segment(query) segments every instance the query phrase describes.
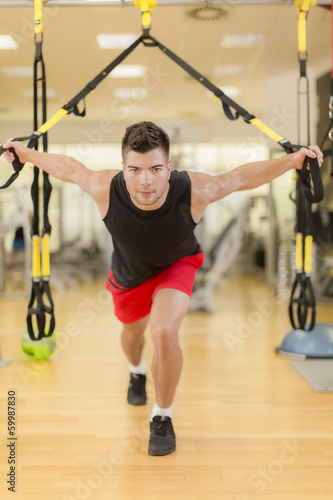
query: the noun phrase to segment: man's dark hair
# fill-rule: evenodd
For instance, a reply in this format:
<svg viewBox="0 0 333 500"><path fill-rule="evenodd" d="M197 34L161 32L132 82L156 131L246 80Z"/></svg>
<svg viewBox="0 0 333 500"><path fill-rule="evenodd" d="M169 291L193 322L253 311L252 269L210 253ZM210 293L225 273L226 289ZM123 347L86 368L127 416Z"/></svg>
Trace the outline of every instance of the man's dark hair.
<svg viewBox="0 0 333 500"><path fill-rule="evenodd" d="M167 161L169 160L169 155L170 141L167 133L154 123L147 121L143 121L127 127L122 142L122 153L123 161L126 154L131 150L140 153L146 153L154 149L159 148L165 153Z"/></svg>

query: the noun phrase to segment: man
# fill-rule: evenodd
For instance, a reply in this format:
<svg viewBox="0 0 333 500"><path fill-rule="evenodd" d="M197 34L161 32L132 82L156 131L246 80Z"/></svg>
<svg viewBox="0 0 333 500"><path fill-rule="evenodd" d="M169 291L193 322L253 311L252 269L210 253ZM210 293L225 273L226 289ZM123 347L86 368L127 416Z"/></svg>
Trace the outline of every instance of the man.
<svg viewBox="0 0 333 500"><path fill-rule="evenodd" d="M178 340L178 330L188 308L196 272L204 260L201 249L193 233L207 206L235 191L250 189L269 182L292 168L301 169L306 156L317 157L321 166L324 157L316 145L311 150L303 148L297 152L278 159L256 162L241 166L226 174L212 176L204 173L171 171L171 162L169 158L169 138L163 130L151 122L141 122L127 128L122 143L122 171L114 170L91 171L79 162L66 156L43 153L28 149L18 142L7 142L4 147L13 147L21 162L30 162L57 178L66 182L74 183L93 197L106 226L113 238L114 250L107 288L112 292L116 315L123 323L121 342L130 364L130 382L127 397L129 404L141 405L146 403L146 366L142 356L145 329L149 320L155 350L152 362L152 373L155 385L156 399L151 415L148 454L153 455L167 455L176 449L176 441L172 423L172 404L182 368L182 354ZM4 157L11 163L15 156L7 150Z"/></svg>

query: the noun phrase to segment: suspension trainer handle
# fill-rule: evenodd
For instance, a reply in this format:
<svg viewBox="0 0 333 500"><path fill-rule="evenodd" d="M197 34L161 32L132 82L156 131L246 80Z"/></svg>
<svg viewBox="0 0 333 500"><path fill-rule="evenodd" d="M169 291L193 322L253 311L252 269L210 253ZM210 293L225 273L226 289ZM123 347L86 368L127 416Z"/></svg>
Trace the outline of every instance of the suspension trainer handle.
<svg viewBox="0 0 333 500"><path fill-rule="evenodd" d="M297 171L300 177L301 185L305 195L306 199L311 203L317 203L323 200L324 195L324 191L322 179L319 165L317 157L314 158L307 156L304 161L302 169ZM292 144L289 141L285 140L284 141L280 141L280 145L285 148L286 153L290 154L302 148L311 149L307 146L298 145ZM307 167L308 163L309 164L310 171Z"/></svg>
<svg viewBox="0 0 333 500"><path fill-rule="evenodd" d="M14 160L12 164L14 172L10 178L6 182L6 183L1 186L0 185L0 189L4 189L10 186L16 179L19 175L19 172L24 168L24 163L20 162L18 155L16 153L14 148L4 148L2 144L0 147L0 157L7 149L14 154ZM35 133L30 136L21 137L12 139L11 142L20 142L29 141L27 147L31 149L34 148L37 143L39 138L42 134L38 133L39 134Z"/></svg>
<svg viewBox="0 0 333 500"><path fill-rule="evenodd" d="M300 178L306 199L311 203L317 203L323 200L324 194L322 179L319 166L318 159L316 158L307 157L304 162L303 166L300 172ZM306 166L309 164L310 171Z"/></svg>

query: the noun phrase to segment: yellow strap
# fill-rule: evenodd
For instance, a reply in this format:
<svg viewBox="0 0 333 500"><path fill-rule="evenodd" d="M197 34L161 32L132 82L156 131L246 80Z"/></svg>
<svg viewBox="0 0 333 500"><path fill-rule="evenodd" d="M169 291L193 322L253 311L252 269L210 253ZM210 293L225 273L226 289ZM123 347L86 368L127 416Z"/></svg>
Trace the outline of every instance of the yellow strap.
<svg viewBox="0 0 333 500"><path fill-rule="evenodd" d="M317 0L294 0L294 5L296 5L298 9L298 49L300 53L306 53L307 49L306 38L306 25L307 15L311 6L317 5Z"/></svg>
<svg viewBox="0 0 333 500"><path fill-rule="evenodd" d="M310 7L313 6L317 5L317 0L294 0L293 4L300 10L309 11Z"/></svg>
<svg viewBox="0 0 333 500"><path fill-rule="evenodd" d="M249 121L260 130L271 138L275 141L278 142L284 139L284 138L275 132L266 125L259 119L258 118L254 118Z"/></svg>
<svg viewBox="0 0 333 500"><path fill-rule="evenodd" d="M49 242L50 236L49 234L45 234L42 238L42 276L45 277L49 277L50 275L50 263Z"/></svg>
<svg viewBox="0 0 333 500"><path fill-rule="evenodd" d="M42 31L42 0L35 0L34 5L35 3L35 34L41 33Z"/></svg>
<svg viewBox="0 0 333 500"><path fill-rule="evenodd" d="M312 269L312 251L311 253L312 247L313 238L310 234L305 237L305 247L304 266L304 272L310 274Z"/></svg>
<svg viewBox="0 0 333 500"><path fill-rule="evenodd" d="M141 9L142 15L142 27L145 28L149 28L151 25L151 9L157 5L157 1L155 0L135 0L134 4Z"/></svg>
<svg viewBox="0 0 333 500"><path fill-rule="evenodd" d="M53 126L62 118L69 112L61 107L55 114L36 131L44 134L46 132Z"/></svg>
<svg viewBox="0 0 333 500"><path fill-rule="evenodd" d="M40 278L40 240L39 236L33 236L32 239L32 278Z"/></svg>
<svg viewBox="0 0 333 500"><path fill-rule="evenodd" d="M298 49L300 53L306 53L307 48L306 43L306 16L307 16L306 12L302 11L300 11L298 17Z"/></svg>
<svg viewBox="0 0 333 500"><path fill-rule="evenodd" d="M301 233L297 233L296 238L296 270L302 270L303 268L303 236Z"/></svg>

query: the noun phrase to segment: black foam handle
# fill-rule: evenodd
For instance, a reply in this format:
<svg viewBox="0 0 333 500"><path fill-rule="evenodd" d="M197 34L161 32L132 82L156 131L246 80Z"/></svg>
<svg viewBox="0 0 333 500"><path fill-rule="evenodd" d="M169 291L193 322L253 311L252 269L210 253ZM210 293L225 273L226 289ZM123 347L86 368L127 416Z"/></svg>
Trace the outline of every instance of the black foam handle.
<svg viewBox="0 0 333 500"><path fill-rule="evenodd" d="M12 148L8 148L9 151L14 154L14 159L12 163L13 169L14 167L15 172L20 172L24 166L24 163L21 163L18 156L15 151L15 149L11 147Z"/></svg>
<svg viewBox="0 0 333 500"><path fill-rule="evenodd" d="M0 189L5 189L11 185L17 178L24 165L20 161L18 157L13 148L3 148L3 146L0 146L0 156L8 149L13 153L15 157L13 162L12 165L15 172L11 175L11 176L4 184L0 186Z"/></svg>
<svg viewBox="0 0 333 500"><path fill-rule="evenodd" d="M0 147L0 157L7 149L14 154L14 159L12 163L13 168L15 173L6 181L6 183L1 186L0 185L0 189L4 189L11 185L18 176L20 172L24 166L24 163L20 162L19 158L14 149L15 148L4 148L2 144ZM34 133L30 136L21 137L12 139L10 142L15 142L29 141L27 147L32 148L36 145L38 139L41 134Z"/></svg>
<svg viewBox="0 0 333 500"><path fill-rule="evenodd" d="M14 160L12 164L13 168L14 169L16 173L20 172L24 166L24 163L21 163L17 154L16 153L14 148L4 148L2 144L0 147L0 156L8 149L10 152L14 154ZM22 137L11 139L10 143L11 142L22 142L31 139L31 136L25 136L27 137Z"/></svg>

